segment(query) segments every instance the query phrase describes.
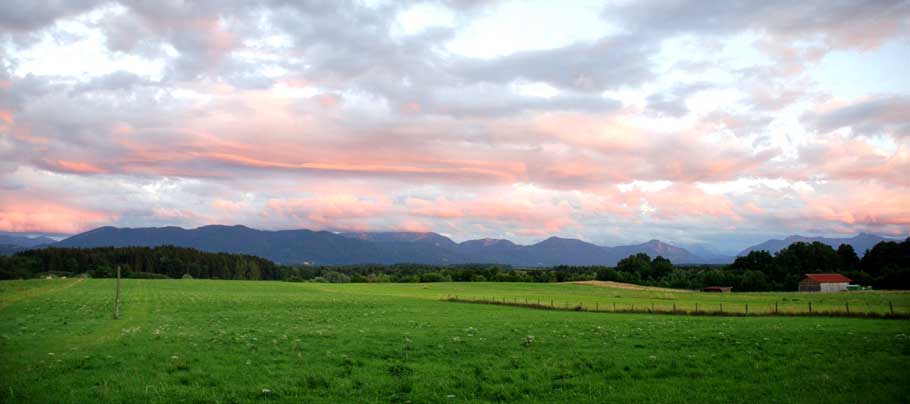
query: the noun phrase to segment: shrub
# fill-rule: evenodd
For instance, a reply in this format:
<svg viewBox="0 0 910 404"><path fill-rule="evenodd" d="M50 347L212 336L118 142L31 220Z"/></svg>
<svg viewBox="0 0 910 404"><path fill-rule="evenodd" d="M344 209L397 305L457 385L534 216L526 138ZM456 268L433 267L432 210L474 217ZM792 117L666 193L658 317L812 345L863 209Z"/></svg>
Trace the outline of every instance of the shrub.
<svg viewBox="0 0 910 404"><path fill-rule="evenodd" d="M123 274L124 278L147 279L169 279L169 277L163 274L147 272L128 272Z"/></svg>
<svg viewBox="0 0 910 404"><path fill-rule="evenodd" d="M347 275L340 272L334 271L329 271L324 273L323 277L327 282L332 283L349 283L351 280L350 276Z"/></svg>
<svg viewBox="0 0 910 404"><path fill-rule="evenodd" d="M192 274L186 273L182 276L182 279L193 279L193 276L191 275Z"/></svg>

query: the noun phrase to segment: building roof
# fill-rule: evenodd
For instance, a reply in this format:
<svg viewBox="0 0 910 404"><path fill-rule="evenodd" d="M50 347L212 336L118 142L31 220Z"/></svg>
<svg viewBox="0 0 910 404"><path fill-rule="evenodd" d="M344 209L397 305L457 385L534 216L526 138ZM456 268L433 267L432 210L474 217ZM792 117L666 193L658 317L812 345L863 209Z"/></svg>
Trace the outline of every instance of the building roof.
<svg viewBox="0 0 910 404"><path fill-rule="evenodd" d="M805 274L805 278L811 279L819 283L836 283L851 282L852 280L840 274Z"/></svg>

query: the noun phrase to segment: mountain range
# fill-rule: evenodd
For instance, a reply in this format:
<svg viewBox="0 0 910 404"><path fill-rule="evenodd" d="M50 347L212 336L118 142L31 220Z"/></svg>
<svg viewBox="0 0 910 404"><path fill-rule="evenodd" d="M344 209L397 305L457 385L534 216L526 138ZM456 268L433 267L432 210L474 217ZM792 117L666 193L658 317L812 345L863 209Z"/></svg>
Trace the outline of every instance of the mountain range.
<svg viewBox="0 0 910 404"><path fill-rule="evenodd" d="M764 250L773 254L796 242L802 242L806 243L819 242L829 245L836 249L842 244L847 244L852 246L860 258L865 254L865 252L880 242L885 241L896 241L893 239L887 238L872 234L865 233L861 233L853 237L843 238L808 237L797 235L790 236L784 239L772 239L745 249L736 255L741 256L748 255L750 252Z"/></svg>
<svg viewBox="0 0 910 404"><path fill-rule="evenodd" d="M532 245L519 245L504 239L471 240L459 243L437 233L396 232L338 233L323 231L299 230L264 231L241 226L210 225L193 229L174 227L150 228L126 228L104 227L73 236L52 245L56 247L147 246L172 245L195 248L203 251L241 253L255 255L285 264L343 265L369 263L389 264L398 263L416 263L440 265L471 263L498 263L521 267L539 267L561 265L614 265L621 259L633 254L643 252L653 257L660 255L676 263L705 263L706 260L678 247L656 240L640 244L611 247L600 246L575 239L552 237Z"/></svg>
<svg viewBox="0 0 910 404"><path fill-rule="evenodd" d="M56 243L57 240L44 236L30 237L18 235L6 234L0 234L0 245L5 245L25 247L33 247Z"/></svg>
<svg viewBox="0 0 910 404"><path fill-rule="evenodd" d="M431 232L361 232L339 233L301 229L273 231L259 230L243 226L210 225L192 229L176 227L138 228L103 227L69 237L59 242L47 237L33 238L0 233L0 254L10 254L27 249L47 246L84 248L110 246L116 247L173 245L211 252L225 252L255 255L283 264L331 265L415 263L439 265L474 263L497 263L520 267L544 267L560 265L601 265L614 266L621 259L637 253L645 253L652 257L662 256L678 264L723 264L732 262L734 257L717 254L704 245L696 245L686 249L657 240L640 244L617 246L601 246L576 239L552 237L532 245L520 245L505 239L477 239L458 243L440 234ZM747 255L750 251L765 250L774 253L795 242L821 242L836 248L842 243L851 244L860 256L878 242L892 240L877 235L862 233L853 238L835 238L791 236L781 240L772 239L744 250L737 255Z"/></svg>

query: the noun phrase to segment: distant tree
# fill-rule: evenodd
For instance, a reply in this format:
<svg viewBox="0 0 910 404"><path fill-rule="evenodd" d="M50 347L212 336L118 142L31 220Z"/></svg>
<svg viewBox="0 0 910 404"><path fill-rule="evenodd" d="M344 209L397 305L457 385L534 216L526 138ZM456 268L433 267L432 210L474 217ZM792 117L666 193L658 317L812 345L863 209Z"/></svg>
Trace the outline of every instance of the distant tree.
<svg viewBox="0 0 910 404"><path fill-rule="evenodd" d="M672 262L668 259L661 256L658 256L652 260L650 266L650 276L652 280L660 280L664 278L672 272L674 268Z"/></svg>
<svg viewBox="0 0 910 404"><path fill-rule="evenodd" d="M646 253L638 253L624 258L617 263L616 270L622 272L644 274L650 273L651 267L651 259Z"/></svg>
<svg viewBox="0 0 910 404"><path fill-rule="evenodd" d="M840 269L838 253L830 246L819 242L808 243L797 242L783 249L775 255L775 264L784 273L777 279L781 284L782 288L791 290L796 288L803 274L810 273L823 273L836 272Z"/></svg>
<svg viewBox="0 0 910 404"><path fill-rule="evenodd" d="M349 283L351 280L350 276L347 275L340 272L334 271L330 271L323 274L323 278L330 283Z"/></svg>
<svg viewBox="0 0 910 404"><path fill-rule="evenodd" d="M840 245L836 251L839 259L839 268L841 273L859 270L861 262L852 246L844 243Z"/></svg>

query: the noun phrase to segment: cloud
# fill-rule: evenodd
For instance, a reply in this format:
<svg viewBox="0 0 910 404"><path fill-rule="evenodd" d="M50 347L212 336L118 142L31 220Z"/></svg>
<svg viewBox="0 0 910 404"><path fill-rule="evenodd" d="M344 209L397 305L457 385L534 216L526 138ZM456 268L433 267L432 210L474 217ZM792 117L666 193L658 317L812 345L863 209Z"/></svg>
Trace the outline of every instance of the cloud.
<svg viewBox="0 0 910 404"><path fill-rule="evenodd" d="M623 242L670 237L689 241L721 239L716 234L738 230L754 236L802 229L910 231L898 208L906 202L910 103L903 88L844 101L819 88L816 66L831 52L850 48L852 57L908 36L908 4L897 1L722 2L678 1L619 2L605 6L600 22L545 19L540 29L558 37L549 48L517 36L500 38L507 48L491 57L471 57L456 51L477 19L508 19L487 2L435 1L452 22L409 32L398 19L413 3L244 1L150 2L127 1L7 2L0 6L0 181L7 228L78 231L94 224L149 225L231 222L269 228L302 227L363 230L432 229L462 238L506 236L529 242L551 234ZM79 53L80 64L60 64L70 53ZM546 15L551 4L525 6ZM876 77L856 77L859 88ZM27 206L47 206L47 216ZM73 217L75 225L53 224ZM618 185L661 184L654 188Z"/></svg>
<svg viewBox="0 0 910 404"><path fill-rule="evenodd" d="M858 101L818 113L807 114L805 120L820 132L824 133L847 127L851 128L851 132L856 135L866 135L870 136L887 135L904 138L910 137L910 96L902 95L878 97Z"/></svg>
<svg viewBox="0 0 910 404"><path fill-rule="evenodd" d="M79 14L86 12L103 3L103 0L68 0L66 1L13 1L0 3L0 31L28 31L40 28L60 18Z"/></svg>
<svg viewBox="0 0 910 404"><path fill-rule="evenodd" d="M66 204L45 200L24 198L19 196L4 196L0 202L0 230L12 232L43 232L71 234L109 223L117 218L116 214L107 212L82 209Z"/></svg>

